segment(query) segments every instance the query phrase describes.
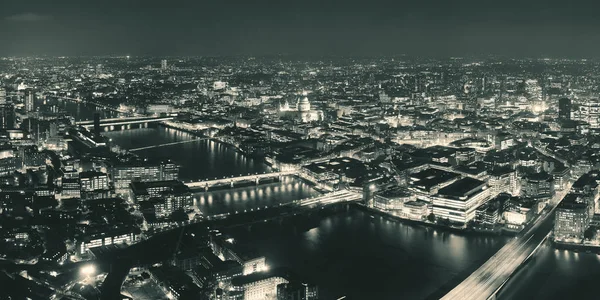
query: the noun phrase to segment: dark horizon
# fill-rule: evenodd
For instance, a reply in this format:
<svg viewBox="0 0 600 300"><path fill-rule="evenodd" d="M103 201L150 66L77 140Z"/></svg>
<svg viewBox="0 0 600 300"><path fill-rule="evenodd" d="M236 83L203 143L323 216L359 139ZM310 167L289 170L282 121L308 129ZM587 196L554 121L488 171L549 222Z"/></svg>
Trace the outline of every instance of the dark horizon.
<svg viewBox="0 0 600 300"><path fill-rule="evenodd" d="M201 3L185 1L170 1L168 6L142 1L105 1L94 3L67 0L56 3L36 0L6 2L0 15L0 36L3 46L0 50L2 56L48 55L53 56L101 55L204 56L233 55L272 55L282 53L293 55L387 56L401 54L431 56L456 56L489 54L520 57L539 56L582 58L598 57L596 50L600 44L600 21L594 15L598 5L589 1L572 1L567 5L561 1L508 1L499 2L471 0L455 2L432 0L406 3L378 0L362 3L356 0L346 1L305 1L299 2L255 1L249 2L237 0Z"/></svg>

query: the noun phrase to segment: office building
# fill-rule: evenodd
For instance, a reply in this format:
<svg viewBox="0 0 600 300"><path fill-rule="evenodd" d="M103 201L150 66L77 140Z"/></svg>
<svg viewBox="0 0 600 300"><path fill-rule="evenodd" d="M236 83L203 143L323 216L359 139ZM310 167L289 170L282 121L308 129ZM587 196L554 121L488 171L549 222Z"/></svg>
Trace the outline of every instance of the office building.
<svg viewBox="0 0 600 300"><path fill-rule="evenodd" d="M559 205L556 209L556 213L554 231L554 239L558 241L581 241L590 221L588 212L588 208L583 196L580 194L571 193L566 195Z"/></svg>
<svg viewBox="0 0 600 300"><path fill-rule="evenodd" d="M86 172L82 172L79 174L80 178L81 190L83 192L91 192L99 190L109 190L109 179L107 174L105 173L93 171L88 171Z"/></svg>
<svg viewBox="0 0 600 300"><path fill-rule="evenodd" d="M571 111L572 107L571 100L567 98L563 98L559 99L559 119L566 120L570 120L571 118Z"/></svg>
<svg viewBox="0 0 600 300"><path fill-rule="evenodd" d="M244 291L244 300L263 300L268 299L277 300L277 288L280 284L289 282L285 275L279 273L282 272L261 272L235 278L231 281L234 288Z"/></svg>
<svg viewBox="0 0 600 300"><path fill-rule="evenodd" d="M35 94L34 90L30 89L28 89L25 94L24 105L24 109L26 113L34 111L35 95Z"/></svg>
<svg viewBox="0 0 600 300"><path fill-rule="evenodd" d="M6 90L2 88L0 88L0 104L5 104L7 102L6 95Z"/></svg>
<svg viewBox="0 0 600 300"><path fill-rule="evenodd" d="M169 161L157 161L153 162L145 161L133 161L129 162L120 162L114 165L112 169L112 177L114 184L116 190L128 190L130 182L146 182L159 181L178 180L179 170L179 166Z"/></svg>
<svg viewBox="0 0 600 300"><path fill-rule="evenodd" d="M537 173L530 174L524 177L521 182L521 196L533 199L539 201L549 201L554 195L554 182L553 178L550 174L543 172Z"/></svg>
<svg viewBox="0 0 600 300"><path fill-rule="evenodd" d="M465 224L476 217L476 208L489 199L490 194L486 182L469 177L465 177L439 190L437 195L432 197L433 213L436 217L454 222Z"/></svg>
<svg viewBox="0 0 600 300"><path fill-rule="evenodd" d="M5 104L0 104L0 129L4 129L5 130L10 129L14 129L15 127L15 115L14 106L10 103L3 103Z"/></svg>

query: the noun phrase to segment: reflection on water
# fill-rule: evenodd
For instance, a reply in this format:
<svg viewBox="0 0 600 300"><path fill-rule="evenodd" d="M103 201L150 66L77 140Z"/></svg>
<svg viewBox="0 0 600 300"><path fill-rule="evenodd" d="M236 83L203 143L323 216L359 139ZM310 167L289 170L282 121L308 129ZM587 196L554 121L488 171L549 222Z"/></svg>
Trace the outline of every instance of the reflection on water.
<svg viewBox="0 0 600 300"><path fill-rule="evenodd" d="M477 267L505 243L505 239L500 237L464 236L423 227L397 223L377 217L373 219L366 213L359 211L351 211L346 214L340 214L325 218L320 223L318 227L298 235L288 234L271 234L265 236L255 232L248 236L247 232L238 233L236 238L250 240L268 260L271 266L290 266L302 276L313 280L320 286L323 299L336 299L345 295L350 299L424 299L468 269Z"/></svg>
<svg viewBox="0 0 600 300"><path fill-rule="evenodd" d="M181 166L180 177L183 181L213 178L221 178L225 176L237 176L241 174L269 172L269 168L264 163L245 156L237 151L232 146L208 140L198 140L200 141L147 149L136 152L140 155L155 158L170 158ZM189 140L193 138L192 134L173 129L160 127L156 128L138 129L108 132L104 133L115 143L125 149L137 148L180 141Z"/></svg>
<svg viewBox="0 0 600 300"><path fill-rule="evenodd" d="M598 299L597 279L600 275L600 256L593 253L578 253L570 251L554 249L547 241L538 251L533 260L529 262L527 266L519 271L507 284L497 298L500 299Z"/></svg>
<svg viewBox="0 0 600 300"><path fill-rule="evenodd" d="M181 166L180 177L183 181L212 178L220 178L226 176L236 176L242 174L265 172L269 171L268 167L261 162L246 157L225 144L207 140L147 149L137 152L139 155L156 158L170 158ZM318 193L302 181L289 177L285 177L279 182L256 186L208 192L199 192L194 195L197 207L206 215L211 215L266 207L314 196ZM126 149L137 148L193 139L193 135L177 130L162 127L109 132L104 133L118 145Z"/></svg>
<svg viewBox="0 0 600 300"><path fill-rule="evenodd" d="M314 196L318 194L314 189L299 180L292 177L285 177L279 182L270 184L218 191L197 193L193 196L197 199L197 206L205 215L214 215L228 212L241 211L252 209L268 207L297 200Z"/></svg>
<svg viewBox="0 0 600 300"><path fill-rule="evenodd" d="M47 110L53 112L61 111L65 111L77 121L88 120L93 120L94 113L99 112L102 119L116 117L116 113L112 111L103 109L96 106L92 104L88 104L80 102L76 102L67 100L59 100L48 98L41 107L42 110Z"/></svg>

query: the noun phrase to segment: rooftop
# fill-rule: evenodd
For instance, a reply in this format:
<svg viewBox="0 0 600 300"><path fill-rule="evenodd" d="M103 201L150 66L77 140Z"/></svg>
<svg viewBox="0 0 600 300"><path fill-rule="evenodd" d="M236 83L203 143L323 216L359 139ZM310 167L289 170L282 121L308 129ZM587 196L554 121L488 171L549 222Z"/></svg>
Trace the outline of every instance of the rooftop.
<svg viewBox="0 0 600 300"><path fill-rule="evenodd" d="M438 195L442 197L447 197L455 199L459 199L464 200L475 193L484 189L485 183L486 182L469 177L465 177L439 190Z"/></svg>

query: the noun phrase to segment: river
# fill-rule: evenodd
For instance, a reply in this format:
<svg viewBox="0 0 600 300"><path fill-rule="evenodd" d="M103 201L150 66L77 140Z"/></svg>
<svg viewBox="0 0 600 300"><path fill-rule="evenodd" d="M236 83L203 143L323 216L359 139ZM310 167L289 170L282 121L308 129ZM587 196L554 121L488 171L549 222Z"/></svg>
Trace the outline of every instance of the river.
<svg viewBox="0 0 600 300"><path fill-rule="evenodd" d="M565 299L598 299L598 285L597 281L600 276L600 256L593 253L579 253L571 251L554 249L550 243L546 241L540 248L531 261L519 271L515 275L498 295L498 299L552 299L560 300Z"/></svg>
<svg viewBox="0 0 600 300"><path fill-rule="evenodd" d="M421 299L430 298L441 290L449 290L503 246L506 241L504 237L490 236L463 235L426 227L398 223L371 216L362 211L352 210L348 212L323 218L316 227L308 231L295 234L288 232L238 232L234 238L252 243L272 267L289 266L300 275L309 278L319 285L322 299L336 299L346 295L350 299ZM500 295L500 299L565 299L579 290L592 288L593 279L600 271L600 259L594 254L578 254L562 251L557 251L545 245L538 253L535 260L517 273ZM153 157L170 158L181 165L181 180L193 180L269 171L268 167L258 160L247 158L228 145L205 140L143 150L138 154ZM206 214L210 215L278 204L316 195L316 191L301 181L287 176L280 182L263 185L203 193L196 193L197 205ZM115 143L126 149L142 147L191 139L192 135L176 130L161 127L110 132L106 133Z"/></svg>

